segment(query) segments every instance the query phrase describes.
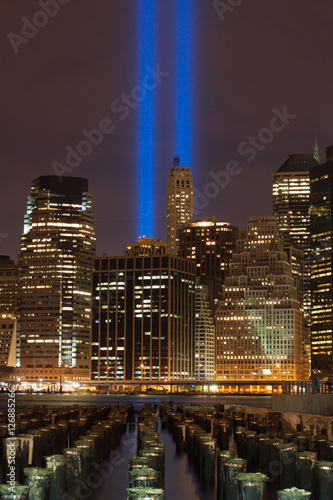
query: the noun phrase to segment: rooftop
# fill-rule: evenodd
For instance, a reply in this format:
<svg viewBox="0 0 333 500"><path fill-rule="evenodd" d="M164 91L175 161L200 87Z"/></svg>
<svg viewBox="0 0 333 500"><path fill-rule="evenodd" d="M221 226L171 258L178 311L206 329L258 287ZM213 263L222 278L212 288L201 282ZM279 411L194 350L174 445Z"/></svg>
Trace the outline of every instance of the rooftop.
<svg viewBox="0 0 333 500"><path fill-rule="evenodd" d="M286 172L286 173L307 172L313 167L319 164L317 160L315 159L314 155L308 154L294 154L289 156L288 160L280 167L277 173L281 173Z"/></svg>

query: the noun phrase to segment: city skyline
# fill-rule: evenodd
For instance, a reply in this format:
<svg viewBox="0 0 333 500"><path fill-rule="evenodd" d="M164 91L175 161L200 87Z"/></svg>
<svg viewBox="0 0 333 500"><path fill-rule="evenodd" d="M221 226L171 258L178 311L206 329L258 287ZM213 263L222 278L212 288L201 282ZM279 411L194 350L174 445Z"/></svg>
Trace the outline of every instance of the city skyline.
<svg viewBox="0 0 333 500"><path fill-rule="evenodd" d="M200 206L201 200L205 203L210 200L200 191L200 186L198 186L193 189L199 190L199 197L195 199L194 204L194 216L192 222L195 223L206 222L213 219L217 219L216 214L212 214L208 211L209 215L205 217L198 216L198 210L196 207ZM106 251L99 254L96 250L96 256L101 257L106 254L109 256L121 256L125 255L128 246L137 244L140 238L146 238L146 236L140 236L139 234L131 241L127 241L122 249L118 253L114 253ZM6 256L13 260L15 264L17 264L20 251L20 249L17 254L11 254L4 252L2 252L3 246L0 246L0 255L6 257ZM248 218L250 217L274 215L274 211L273 200L272 203L271 210L264 214L247 214ZM162 240L157 237L158 232L153 232L152 239L157 242L160 241L167 241L167 229ZM211 178L214 180L207 183L210 184L214 184L217 190L219 189L219 185L216 181L217 175L216 178ZM5 242L8 235L3 234L0 233L1 244ZM230 225L232 223L228 220L222 220L218 222L221 224L226 224ZM240 230L244 230L248 224L244 223L246 224L242 226L233 226ZM323 160L318 164L318 168L325 163L324 156L324 152L322 156ZM168 210L166 206L165 211L166 215L164 223L167 227L167 214ZM24 224L22 224L22 230L20 233L20 240L24 232ZM308 157L313 156L314 159L316 155L306 154L302 154ZM61 178L62 182L66 177L71 177L65 175ZM96 248L98 248L98 239L96 236ZM165 197L167 200L167 186L165 192ZM285 162L287 162L287 157L293 155L286 155ZM221 177L222 181L220 182L224 182L224 176ZM169 175L173 168L171 165ZM277 173L279 165L276 172L273 172L273 175ZM75 178L79 178L79 176L72 176ZM43 175L40 177L48 177ZM196 179L193 179L194 184ZM327 144L325 148L329 147ZM167 175L166 180L169 179ZM300 153L298 156L302 156ZM184 227L187 227L185 223ZM190 222L187 223L189 226ZM112 231L112 228L109 229ZM88 178L88 182L90 182ZM153 208L154 211L154 205Z"/></svg>
<svg viewBox="0 0 333 500"><path fill-rule="evenodd" d="M327 146L326 151L327 162L320 164L310 155L291 155L277 172L284 175L284 179L279 178L279 188L285 199L277 213L270 216L265 215L249 218L248 230L240 230L235 250L235 238L238 229L225 222L216 222L214 217L205 222L191 222L191 217L181 233L189 236L189 241L180 240L180 246L182 250L176 258L182 262L181 266L192 266L193 277L191 287L194 294L194 277L196 266L200 267L199 276L203 283L210 286L209 281L212 277L218 278L217 269L221 273L222 289L222 301L218 303L217 321L225 319L221 314L223 306L227 306L226 318L229 322L230 310L230 300L224 296L224 291L236 291L232 299L232 305L243 307L246 296L246 286L263 288L268 287L264 294L260 293L260 306L264 309L274 303L280 310L285 299L292 300L293 304L289 304L287 308L291 307L296 315L294 319L295 332L290 331L294 336L295 345L291 352L297 353L304 362L288 361L290 365L295 363L295 367L290 366L290 371L282 373L282 361L277 357L275 363L282 375L284 373L289 378L299 378L302 369L303 379L307 378L309 354L308 335L303 333L303 342L302 338L302 312L301 303L305 304L301 291L307 288L302 284L305 274L300 268L304 261L302 252L288 247L292 241L286 240L287 249L283 247L283 231L285 227L285 213L290 219L290 232L287 236L294 234L296 247L307 240L304 236L300 237L304 230L298 219L300 209L302 208L302 219L304 223L308 220L308 214L312 215L310 219L311 232L307 235L312 238L311 259L311 294L314 298L314 303L310 305L314 317L311 346L313 354L317 354L331 356L329 334L329 330L331 319L331 295L329 291L331 276L331 219L327 217L331 212L331 206L332 156L333 146ZM95 239L92 227L91 197L88 191L88 180L77 177L64 177L60 180L55 176L43 176L31 182L31 193L27 201L27 211L24 217L24 232L22 236L21 253L19 260L19 276L20 274L18 297L18 338L21 343L21 348L18 352L19 368L42 368L43 365L32 366L30 358L40 358L41 344L53 328L58 321L58 313L45 312L50 308L56 310L59 304L65 305L64 310L72 312L66 312L66 320L59 320L59 324L63 324L62 335L67 339L64 327L70 327L68 333L73 329L69 323L71 315L80 316L81 299L77 302L72 302L71 289L78 273L81 288L86 282L86 288L78 293L88 296L91 292L90 286L88 286L90 265L88 265L87 259L94 259L95 253ZM106 256L99 256L102 267L98 269L100 283L96 289L97 296L91 310L96 312L98 303L104 311L105 304L100 302L99 291L110 289L111 297L118 288L126 294L127 286L129 286L128 305L133 304L134 289L131 277L124 279L124 269L130 269L133 264L133 256L138 258L135 268L140 271L142 282L135 286L135 298L139 284L143 285L144 292L139 296L135 311L135 317L143 317L143 313L148 313L147 319L151 317L151 313L158 313L157 304L168 302L167 296L162 300L148 296L146 288L147 283L142 280L151 279L152 273L149 266L164 267L168 267L160 256L165 254L166 260L172 257L172 253L167 250L164 242L150 238L139 238L139 242L128 245L124 257ZM177 174L187 174L177 176L172 185L168 185L168 193L180 197L179 206L186 206L182 203L188 200L192 191L192 177L188 168L184 167L173 166L169 172L173 175L176 168ZM212 253L210 243L217 243L216 258L224 255L218 268L213 266L214 270L210 269ZM205 308L200 306L198 300L198 307L202 313L198 326L202 321L203 333L208 337L212 334L210 325L204 323ZM73 256L75 251L79 260L83 259L77 268L85 267L85 271L72 274L62 274L71 273L74 268ZM283 329L283 324L287 313L279 313L273 322L275 327ZM146 368L154 366L153 362L147 363L147 356L142 353L142 360L136 361ZM118 258L119 264L112 271L108 279L105 275L104 270L108 269ZM242 321L246 339L247 330L246 322L242 315L236 314L235 318ZM214 298L214 303L218 296L210 296L211 290L207 287L207 306ZM163 311L160 317L182 317L178 314ZM152 334L147 325L151 322L150 318L145 328L141 333L144 337ZM131 311L126 311L126 305L120 305L130 324ZM161 283L148 286L153 296L153 289L162 289ZM8 258L3 257L4 269L13 264ZM37 306L37 310L43 308L43 312L31 313L36 304L43 304L43 307ZM118 331L119 342L124 340L125 331ZM279 177L273 176L273 193L277 190L276 182ZM215 234L217 229L226 233L222 239ZM22 336L22 319L25 314L26 327ZM299 196L295 202L295 182L301 183L296 191ZM23 351L26 355L22 357L22 340L31 344L25 346ZM96 316L92 322L99 330L100 320L95 321ZM203 255L195 255L194 250L207 254L203 261ZM261 334L255 339L259 342L256 349L261 347ZM245 290L245 297L239 297L238 290ZM234 355L233 348L228 347L229 351L222 353ZM64 367L72 366L72 362L64 360ZM84 317L88 319L90 308L85 309ZM54 347L52 347L52 354L50 348L47 352L55 359L54 352ZM222 276L227 269L227 280L225 284ZM245 378L252 377L249 366ZM174 264L175 277L178 273L178 264ZM165 268L164 273L172 283L172 279ZM262 355L255 355L256 361L263 360ZM182 255L187 248L190 242L190 254L186 253ZM119 283L115 285L114 280L117 272ZM46 368L56 368L47 361ZM209 356L208 350L202 357L200 361ZM296 176L301 173L304 178L300 181ZM62 297L60 301L59 288L61 282ZM112 320L103 318L102 324L107 323ZM104 361L104 352L97 356ZM101 345L102 340L95 341L95 345ZM289 205L287 211L285 206L287 197ZM271 371L266 375L271 375L272 371L269 367L264 369ZM66 348L65 358L68 348L73 351L69 344ZM125 346L119 345L116 350L120 350ZM324 331L322 325L324 315L325 319ZM292 326L288 316L288 328ZM51 322L45 330L45 322ZM26 339L32 333L33 340ZM160 342L164 336L154 339ZM117 360L117 356L112 356L110 360ZM197 234L188 235L195 229ZM256 296L257 292L252 289L251 293ZM78 211L82 220L79 224ZM310 194L311 206L310 208L308 200ZM187 276L182 282L189 282ZM81 329L84 321L79 321ZM101 327L100 335L105 334ZM223 361L228 364L229 357ZM291 343L292 337L288 342L288 348ZM274 278L276 273L282 276ZM245 283L244 279L248 279L250 283ZM124 364L121 374L124 376ZM246 301L246 308L251 304ZM238 263L242 262L242 270ZM8 302L9 296L3 300ZM111 322L119 323L119 319ZM66 342L73 343L69 338ZM206 231L209 227L212 233ZM66 277L70 279L67 285ZM171 374L168 369L168 379ZM226 374L233 373L225 370ZM77 242L83 238L81 244ZM295 284L292 277L296 277ZM45 296L45 289L49 290ZM196 318L200 317L196 311ZM183 208L180 213L186 212ZM160 278L159 271L156 276ZM25 363L21 364L23 357ZM120 297L123 302L125 297ZM254 310L258 306L254 304ZM230 331L230 335L236 332ZM279 351L273 353L279 355ZM54 337L51 342L55 343ZM186 373L181 371L182 376ZM307 175L306 166L309 171ZM173 345L172 341L168 347ZM156 357L154 353L152 360ZM234 343L235 338L231 337ZM278 225L280 226L280 236ZM55 292L51 294L51 289ZM88 307L86 302L84 307ZM210 307L213 312L214 307ZM105 310L103 314L108 314ZM14 322L11 327L15 327ZM217 339L222 338L217 335ZM38 374L33 376L38 378ZM29 374L28 378L32 378Z"/></svg>
<svg viewBox="0 0 333 500"><path fill-rule="evenodd" d="M119 2L101 1L95 6L84 0L80 2L80 23L76 23L78 2L59 2L58 12L28 38L23 36L24 18L31 21L44 3L27 0L24 4L1 4L4 44L1 60L6 70L3 76L2 153L0 253L17 260L25 205L31 179L44 175L54 175L53 162L64 164L67 146L74 149L84 137L82 130L89 132L99 126L104 118L115 119L115 131L103 121L103 140L64 175L89 178L94 204L94 215L96 220L97 254L122 255L127 244L138 240L138 161L137 141L139 110L128 106L128 118L120 120L121 114L110 110L110 106L138 84L137 38L138 34L138 10L128 1ZM230 161L239 164L224 188L217 189L194 219L207 219L211 214L243 229L249 216L272 213L271 192L271 176L290 154L312 153L317 132L321 161L324 157L324 148L332 142L329 136L331 113L329 102L332 74L327 36L333 15L328 1L322 2L320 11L314 1L310 2L300 24L298 7L285 1L273 6L261 0L250 3L241 2L222 16L217 2L202 3L193 0L193 22L196 35L193 45L193 162L191 166L195 189L202 191L219 172L225 172ZM156 89L158 104L156 120L155 160L156 190L153 202L154 211L155 239L165 240L165 209L166 179L174 156L178 153L175 142L175 95L176 1L157 5L156 25L160 40L156 47L156 67L149 69L160 80ZM283 115L285 109L290 118L288 124L269 129L278 112ZM260 150L249 151L249 137L259 137L268 143L259 145ZM25 39L18 45L8 36L11 32ZM15 191L16 203L9 198Z"/></svg>

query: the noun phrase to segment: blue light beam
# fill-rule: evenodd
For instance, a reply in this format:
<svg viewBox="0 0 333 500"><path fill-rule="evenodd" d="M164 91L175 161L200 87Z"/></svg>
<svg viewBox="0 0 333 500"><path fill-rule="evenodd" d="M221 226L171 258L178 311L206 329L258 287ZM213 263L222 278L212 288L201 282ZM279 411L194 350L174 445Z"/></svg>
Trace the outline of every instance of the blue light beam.
<svg viewBox="0 0 333 500"><path fill-rule="evenodd" d="M193 55L192 40L192 27L193 21L192 4L192 0L178 0L177 5L177 34L176 49L177 67L176 100L176 152L180 159L181 165L191 167L191 150L192 118L191 114L192 100L192 59Z"/></svg>
<svg viewBox="0 0 333 500"><path fill-rule="evenodd" d="M152 221L153 207L153 190L154 136L154 90L142 91L142 96L139 108L139 236L152 237L153 233ZM154 19L155 15L154 0L140 0L140 65L139 69L140 75L140 85L143 90L144 77L147 75L147 68L154 69Z"/></svg>

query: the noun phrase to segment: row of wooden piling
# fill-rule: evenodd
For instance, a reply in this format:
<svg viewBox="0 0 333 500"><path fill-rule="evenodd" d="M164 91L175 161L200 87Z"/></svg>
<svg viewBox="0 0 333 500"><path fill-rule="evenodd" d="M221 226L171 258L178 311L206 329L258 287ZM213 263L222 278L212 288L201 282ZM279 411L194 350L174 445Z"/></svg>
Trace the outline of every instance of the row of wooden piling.
<svg viewBox="0 0 333 500"><path fill-rule="evenodd" d="M126 432L127 419L134 414L134 405L128 405L121 408L101 407L76 407L52 410L51 415L46 408L20 412L17 424L18 434L14 437L7 437L5 424L0 425L2 433L0 442L2 459L1 468L3 483L0 487L0 499L21 500L58 500L66 494L68 498L81 498L86 485L87 478L91 477L98 470L99 464L108 459L112 449L119 444L122 434ZM15 468L14 475L10 476L11 466L9 447L13 447L15 442Z"/></svg>
<svg viewBox="0 0 333 500"><path fill-rule="evenodd" d="M128 500L141 499L164 500L165 482L165 444L159 441L157 410L157 404L153 408L150 404L146 404L142 409L139 416L137 426L137 456L129 460L129 479Z"/></svg>
<svg viewBox="0 0 333 500"><path fill-rule="evenodd" d="M272 489L277 490L277 498L308 498L312 495L315 500L329 500L333 498L333 442L328 441L328 436L324 433L315 437L315 442L306 432L283 432L278 412L274 412L256 420L246 416L247 412L238 412L232 407L225 409L222 404L210 408L178 406L176 412L166 402L160 405L162 425L167 426L176 442L177 453L187 452L189 461L195 466L198 476L203 483L216 485L216 500L262 500L264 496L264 485L267 481Z"/></svg>

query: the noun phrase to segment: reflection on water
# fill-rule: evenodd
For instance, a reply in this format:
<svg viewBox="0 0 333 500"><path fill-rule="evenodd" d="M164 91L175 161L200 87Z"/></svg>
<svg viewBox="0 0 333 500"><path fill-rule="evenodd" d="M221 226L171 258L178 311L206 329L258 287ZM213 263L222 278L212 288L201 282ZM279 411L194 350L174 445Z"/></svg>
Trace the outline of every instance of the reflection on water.
<svg viewBox="0 0 333 500"><path fill-rule="evenodd" d="M176 455L176 447L171 435L167 429L162 429L159 423L160 441L166 443L166 467L165 496L167 500L214 500L214 491L211 489L204 489L199 482L193 466L189 462L186 454L179 456ZM85 497L94 500L127 500L126 488L128 488L128 460L136 455L136 432L129 432L128 430L123 438L119 449L121 453L121 458L117 457L117 463L112 466L112 471L108 478L103 479L102 484L96 489L90 487L91 497Z"/></svg>
<svg viewBox="0 0 333 500"><path fill-rule="evenodd" d="M160 440L166 443L166 498L178 500L186 499L201 500L214 500L214 491L208 489L203 490L199 482L193 465L189 463L188 459L186 454L179 456L176 455L176 447L171 435L166 428L160 431Z"/></svg>

